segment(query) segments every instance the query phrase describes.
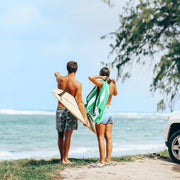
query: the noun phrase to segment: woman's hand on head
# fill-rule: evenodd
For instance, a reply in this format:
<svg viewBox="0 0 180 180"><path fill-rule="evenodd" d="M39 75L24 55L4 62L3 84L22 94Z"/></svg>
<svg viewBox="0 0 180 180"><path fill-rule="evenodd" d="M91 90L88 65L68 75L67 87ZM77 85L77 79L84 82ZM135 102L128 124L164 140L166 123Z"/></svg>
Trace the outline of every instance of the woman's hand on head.
<svg viewBox="0 0 180 180"><path fill-rule="evenodd" d="M101 79L105 81L109 78L106 76L101 76Z"/></svg>
<svg viewBox="0 0 180 180"><path fill-rule="evenodd" d="M111 81L114 85L116 83L115 79L111 79Z"/></svg>

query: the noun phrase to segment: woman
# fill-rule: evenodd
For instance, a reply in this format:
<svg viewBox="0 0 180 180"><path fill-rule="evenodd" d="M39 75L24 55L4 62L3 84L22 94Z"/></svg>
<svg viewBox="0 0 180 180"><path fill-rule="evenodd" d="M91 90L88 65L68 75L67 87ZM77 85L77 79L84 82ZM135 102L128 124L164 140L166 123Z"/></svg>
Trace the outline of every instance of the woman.
<svg viewBox="0 0 180 180"><path fill-rule="evenodd" d="M112 96L116 96L118 92L117 90L116 83L114 79L109 79L110 72L108 68L105 67L100 70L99 76L89 76L89 80L97 86L99 87L99 93L101 90L102 85L103 86L103 80L105 81L109 84L109 95L104 112L100 122L95 124L96 128L98 142L100 155L100 162L95 164L97 165L95 166L104 166L104 164L110 164L110 161L112 149L112 140L111 135L112 131L113 119L113 113L111 110L111 102ZM105 146L104 137L106 141L106 159L105 156ZM103 79L102 80L98 80L101 79Z"/></svg>

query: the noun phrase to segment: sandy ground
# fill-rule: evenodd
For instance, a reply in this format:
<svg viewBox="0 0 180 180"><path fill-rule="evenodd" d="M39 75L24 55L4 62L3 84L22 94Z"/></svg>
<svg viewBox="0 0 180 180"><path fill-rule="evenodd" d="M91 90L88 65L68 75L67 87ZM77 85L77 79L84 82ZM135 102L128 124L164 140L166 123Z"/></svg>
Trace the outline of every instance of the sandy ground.
<svg viewBox="0 0 180 180"><path fill-rule="evenodd" d="M141 160L137 160L133 162L121 162L113 163L110 165L103 167L92 167L88 165L88 166L68 168L60 172L61 177L64 177L60 179L69 180L74 180L78 179L83 180L170 180L175 179L180 180L180 164L173 163L170 159L153 159L148 158Z"/></svg>

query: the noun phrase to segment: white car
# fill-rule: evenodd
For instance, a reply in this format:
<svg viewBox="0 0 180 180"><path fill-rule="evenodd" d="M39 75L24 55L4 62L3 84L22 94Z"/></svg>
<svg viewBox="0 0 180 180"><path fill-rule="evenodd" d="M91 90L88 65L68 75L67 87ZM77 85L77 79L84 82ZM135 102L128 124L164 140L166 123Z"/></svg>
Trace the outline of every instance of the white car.
<svg viewBox="0 0 180 180"><path fill-rule="evenodd" d="M168 148L169 154L173 161L177 163L180 163L180 111L175 111L177 112L171 113L172 114L168 117L167 124L164 131L165 139L165 143Z"/></svg>

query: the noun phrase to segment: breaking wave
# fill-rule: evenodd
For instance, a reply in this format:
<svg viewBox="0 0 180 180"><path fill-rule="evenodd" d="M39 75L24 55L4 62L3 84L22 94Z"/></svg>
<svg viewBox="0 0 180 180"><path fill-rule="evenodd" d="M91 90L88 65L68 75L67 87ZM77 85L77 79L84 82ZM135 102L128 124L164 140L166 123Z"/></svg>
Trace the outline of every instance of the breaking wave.
<svg viewBox="0 0 180 180"><path fill-rule="evenodd" d="M4 114L15 115L55 115L55 112L45 111L25 111L19 110L5 109L1 109L0 112L0 114Z"/></svg>

